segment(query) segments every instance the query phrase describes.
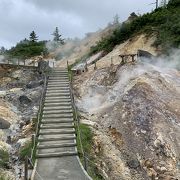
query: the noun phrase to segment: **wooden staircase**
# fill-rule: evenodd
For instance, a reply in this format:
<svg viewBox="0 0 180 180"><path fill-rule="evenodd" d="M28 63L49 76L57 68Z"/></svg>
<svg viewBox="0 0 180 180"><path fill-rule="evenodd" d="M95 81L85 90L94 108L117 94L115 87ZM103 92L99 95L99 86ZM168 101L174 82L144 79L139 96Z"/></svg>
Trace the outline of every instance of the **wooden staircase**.
<svg viewBox="0 0 180 180"><path fill-rule="evenodd" d="M67 70L55 69L50 76L48 82L45 98L43 111L41 123L40 125L38 141L36 157L39 158L64 157L65 156L77 156L76 144L76 140L75 129L73 119L73 113L71 101L70 88L68 74Z"/></svg>

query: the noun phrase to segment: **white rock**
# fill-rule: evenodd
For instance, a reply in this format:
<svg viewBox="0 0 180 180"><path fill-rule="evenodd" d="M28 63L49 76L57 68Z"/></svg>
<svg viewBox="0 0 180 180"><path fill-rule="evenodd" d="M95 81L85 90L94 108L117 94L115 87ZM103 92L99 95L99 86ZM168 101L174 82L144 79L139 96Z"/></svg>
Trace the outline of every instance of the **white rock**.
<svg viewBox="0 0 180 180"><path fill-rule="evenodd" d="M16 92L22 90L22 88L13 88L8 91L12 92Z"/></svg>
<svg viewBox="0 0 180 180"><path fill-rule="evenodd" d="M25 145L25 144L31 140L30 138L22 138L24 139L19 139L17 143L18 145L19 143L21 147Z"/></svg>
<svg viewBox="0 0 180 180"><path fill-rule="evenodd" d="M7 151L9 151L11 148L12 147L8 144L2 141L0 141L0 149Z"/></svg>
<svg viewBox="0 0 180 180"><path fill-rule="evenodd" d="M12 74L12 77L15 78L20 78L21 76L22 71L21 70L17 70L18 71L14 71Z"/></svg>
<svg viewBox="0 0 180 180"><path fill-rule="evenodd" d="M167 169L168 168L164 167L159 168L162 170L160 171L167 171Z"/></svg>
<svg viewBox="0 0 180 180"><path fill-rule="evenodd" d="M6 96L6 91L0 91L0 97L2 97Z"/></svg>

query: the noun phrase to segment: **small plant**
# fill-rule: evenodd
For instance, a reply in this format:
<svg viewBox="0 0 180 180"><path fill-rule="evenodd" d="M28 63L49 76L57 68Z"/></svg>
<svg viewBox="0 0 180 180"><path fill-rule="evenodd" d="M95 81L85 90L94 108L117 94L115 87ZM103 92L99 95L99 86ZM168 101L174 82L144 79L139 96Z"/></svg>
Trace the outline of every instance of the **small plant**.
<svg viewBox="0 0 180 180"><path fill-rule="evenodd" d="M96 166L96 161L91 154L92 154L93 140L93 134L89 126L85 124L79 124L79 126L80 132L78 132L77 137L77 142L78 152L82 163L84 164L83 152L82 151L80 142L80 138L81 138L81 142L83 147L84 154L85 153L87 165L87 171L90 176L95 180L102 180L103 178L99 173L99 171L97 167ZM78 130L76 126L77 132Z"/></svg>
<svg viewBox="0 0 180 180"><path fill-rule="evenodd" d="M7 168L8 166L9 159L9 155L7 151L1 149L0 152L0 168Z"/></svg>
<svg viewBox="0 0 180 180"><path fill-rule="evenodd" d="M87 153L90 153L92 146L92 141L93 135L90 128L87 126L89 125L81 124L79 126L81 133L80 131L80 135L78 132L77 142L79 146L78 147L78 151L81 155L82 153L80 146L80 142L79 137L81 134L81 139L84 151Z"/></svg>
<svg viewBox="0 0 180 180"><path fill-rule="evenodd" d="M24 146L20 148L20 151L19 156L21 160L24 160L26 156L29 156L30 158L32 147L32 142L28 141L30 142L27 142Z"/></svg>
<svg viewBox="0 0 180 180"><path fill-rule="evenodd" d="M10 177L6 177L8 176L4 173L0 172L0 180L13 180L15 178ZM1 172L1 168L0 170Z"/></svg>

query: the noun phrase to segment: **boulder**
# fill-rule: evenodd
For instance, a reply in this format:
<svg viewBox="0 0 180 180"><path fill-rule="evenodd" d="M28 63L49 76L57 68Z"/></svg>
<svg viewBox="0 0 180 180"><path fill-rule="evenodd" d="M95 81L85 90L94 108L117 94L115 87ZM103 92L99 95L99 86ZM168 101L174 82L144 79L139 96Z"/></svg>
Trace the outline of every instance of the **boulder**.
<svg viewBox="0 0 180 180"><path fill-rule="evenodd" d="M130 168L134 168L135 169L139 167L140 166L140 162L136 159L131 159L133 160L128 161L128 163L127 163Z"/></svg>
<svg viewBox="0 0 180 180"><path fill-rule="evenodd" d="M138 52L137 52L139 57L149 58L150 59L154 57L150 52L144 50L140 50L139 48Z"/></svg>
<svg viewBox="0 0 180 180"><path fill-rule="evenodd" d="M21 138L23 139L19 139L16 144L18 147L23 147L32 140L30 139L32 138Z"/></svg>
<svg viewBox="0 0 180 180"><path fill-rule="evenodd" d="M20 103L24 105L28 105L32 102L31 99L30 99L25 95L23 95L19 97L19 99Z"/></svg>
<svg viewBox="0 0 180 180"><path fill-rule="evenodd" d="M0 97L2 97L6 96L6 91L0 91Z"/></svg>
<svg viewBox="0 0 180 180"><path fill-rule="evenodd" d="M8 129L9 128L11 124L6 120L2 118L0 118L0 129Z"/></svg>
<svg viewBox="0 0 180 180"><path fill-rule="evenodd" d="M30 89L35 88L43 84L44 83L43 80L39 80L41 81L32 81L26 85L26 88Z"/></svg>

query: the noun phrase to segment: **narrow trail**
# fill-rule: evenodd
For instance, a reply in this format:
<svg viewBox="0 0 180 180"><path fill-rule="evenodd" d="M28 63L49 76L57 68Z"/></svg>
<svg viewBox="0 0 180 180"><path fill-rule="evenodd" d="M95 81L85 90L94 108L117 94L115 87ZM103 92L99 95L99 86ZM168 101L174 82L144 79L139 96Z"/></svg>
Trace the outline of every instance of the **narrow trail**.
<svg viewBox="0 0 180 180"><path fill-rule="evenodd" d="M54 68L52 73L49 78L46 92L42 118L40 126L39 133L36 158L37 157L36 165L33 179L37 180L41 179L46 180L63 180L67 179L72 180L86 180L91 179L87 174L83 168L80 162L77 151L76 144L76 137L74 123L72 105L70 93L70 88L68 74L67 70L63 69L56 69Z"/></svg>

